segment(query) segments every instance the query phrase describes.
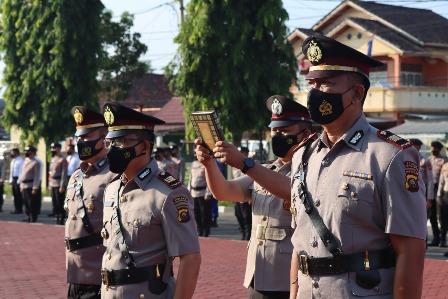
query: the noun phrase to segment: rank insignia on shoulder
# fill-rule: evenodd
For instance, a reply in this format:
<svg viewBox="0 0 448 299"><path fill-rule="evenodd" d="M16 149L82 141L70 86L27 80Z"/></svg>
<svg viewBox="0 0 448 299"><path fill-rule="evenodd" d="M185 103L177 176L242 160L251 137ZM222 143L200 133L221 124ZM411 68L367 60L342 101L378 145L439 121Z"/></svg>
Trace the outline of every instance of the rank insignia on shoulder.
<svg viewBox="0 0 448 299"><path fill-rule="evenodd" d="M150 168L146 168L138 174L138 178L141 180L144 180L150 173L151 175L151 170Z"/></svg>
<svg viewBox="0 0 448 299"><path fill-rule="evenodd" d="M364 132L361 130L359 130L355 132L351 138L350 137L349 143L353 145L357 145L360 140L361 140L364 135Z"/></svg>
<svg viewBox="0 0 448 299"><path fill-rule="evenodd" d="M389 131L384 131L378 130L377 132L377 136L381 139L382 139L401 149L404 149L412 146L412 143L408 140L402 138L397 135L394 134Z"/></svg>
<svg viewBox="0 0 448 299"><path fill-rule="evenodd" d="M177 206L178 216L177 218L180 223L186 223L190 221L190 216L188 206Z"/></svg>
<svg viewBox="0 0 448 299"><path fill-rule="evenodd" d="M174 204L176 205L180 203L187 203L188 201L188 199L187 198L183 196L180 196L174 199L173 200Z"/></svg>
<svg viewBox="0 0 448 299"><path fill-rule="evenodd" d="M169 173L167 172L160 172L158 175L159 179L160 179L167 184L170 188L174 189L182 185L183 184Z"/></svg>

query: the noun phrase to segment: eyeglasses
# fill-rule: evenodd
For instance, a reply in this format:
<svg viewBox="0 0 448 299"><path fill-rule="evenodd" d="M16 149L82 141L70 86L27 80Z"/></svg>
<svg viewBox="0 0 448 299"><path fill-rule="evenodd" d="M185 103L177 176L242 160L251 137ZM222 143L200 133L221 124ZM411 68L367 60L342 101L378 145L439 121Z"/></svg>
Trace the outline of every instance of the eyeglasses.
<svg viewBox="0 0 448 299"><path fill-rule="evenodd" d="M141 142L144 140L134 138L126 137L119 137L121 138L109 139L105 139L104 141L104 145L106 149L110 149L112 145L113 146L120 148L122 148L126 145L126 141L137 141Z"/></svg>

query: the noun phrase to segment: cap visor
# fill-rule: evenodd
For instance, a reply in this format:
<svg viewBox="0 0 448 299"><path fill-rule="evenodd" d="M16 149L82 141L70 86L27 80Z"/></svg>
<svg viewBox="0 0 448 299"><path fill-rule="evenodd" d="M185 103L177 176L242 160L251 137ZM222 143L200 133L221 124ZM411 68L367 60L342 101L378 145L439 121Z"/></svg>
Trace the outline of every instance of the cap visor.
<svg viewBox="0 0 448 299"><path fill-rule="evenodd" d="M109 131L105 138L116 138L120 137L134 133L135 133L140 130L119 130L115 131Z"/></svg>
<svg viewBox="0 0 448 299"><path fill-rule="evenodd" d="M78 130L75 132L75 136L78 136L87 134L101 128L102 127L96 127L94 128L87 128Z"/></svg>

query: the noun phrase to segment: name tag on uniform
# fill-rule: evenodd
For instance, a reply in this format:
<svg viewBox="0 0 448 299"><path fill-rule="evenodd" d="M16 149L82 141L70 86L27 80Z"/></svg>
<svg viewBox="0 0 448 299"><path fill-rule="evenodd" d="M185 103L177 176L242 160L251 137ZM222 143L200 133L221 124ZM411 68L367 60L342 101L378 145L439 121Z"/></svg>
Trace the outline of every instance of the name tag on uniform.
<svg viewBox="0 0 448 299"><path fill-rule="evenodd" d="M112 207L114 203L113 201L105 201L104 206L107 207Z"/></svg>

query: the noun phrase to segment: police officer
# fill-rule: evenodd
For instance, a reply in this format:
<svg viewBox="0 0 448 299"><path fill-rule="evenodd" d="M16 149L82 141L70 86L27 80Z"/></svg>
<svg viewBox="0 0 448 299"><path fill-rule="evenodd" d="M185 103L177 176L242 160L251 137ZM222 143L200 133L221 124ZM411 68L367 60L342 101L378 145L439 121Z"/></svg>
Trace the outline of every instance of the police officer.
<svg viewBox="0 0 448 299"><path fill-rule="evenodd" d="M156 161L151 155L154 145L154 126L165 122L154 117L140 113L117 103L106 103L103 107L103 114L106 122L109 126L109 132L104 143L108 150L109 169L120 176L106 187L104 198L104 213L102 234L106 248L102 263L102 272L103 282L101 290L102 298L192 298L197 281L201 259L195 221L193 215L193 202L189 191L176 179L169 174L159 170ZM175 285L172 271L172 259L179 256L179 268Z"/></svg>
<svg viewBox="0 0 448 299"><path fill-rule="evenodd" d="M176 164L174 176L178 178L178 180L184 183L185 179L185 160L182 156L179 149L178 145L174 145L170 147L171 149L171 154L173 162Z"/></svg>
<svg viewBox="0 0 448 299"><path fill-rule="evenodd" d="M425 188L419 172L419 154L410 142L386 131L380 131L369 125L361 110L370 84L368 77L371 67L376 67L384 64L323 35L311 36L304 41L302 50L312 65L307 76L310 86L307 98L308 110L313 121L322 125L324 131L318 139L303 143L293 156L291 178L292 186L289 193L284 190L286 185L284 176L267 175L258 163L246 172L271 192L282 198L290 196L296 227L292 240L295 250L291 264L292 293L297 292L300 298L318 297L355 298L366 296L378 298L421 298L422 282L425 252L426 227ZM243 160L234 160L233 165L243 168ZM219 152L221 142L217 142L215 151Z"/></svg>
<svg viewBox="0 0 448 299"><path fill-rule="evenodd" d="M39 207L39 202L38 193L40 186L40 172L41 170L40 163L35 159L37 150L34 146L30 145L24 148L26 157L23 163L22 168L21 174L19 178L21 194L24 202L25 208L25 213L28 217L22 221L26 222L36 222L38 217Z"/></svg>
<svg viewBox="0 0 448 299"><path fill-rule="evenodd" d="M208 182L213 194L219 199L244 202L252 200L252 231L247 260L246 274L244 284L249 290L249 298L255 299L260 298L290 298L290 284L289 280L291 256L293 250L291 242L292 233L290 205L289 201L277 197L255 182L251 177L244 175L232 181L226 181L220 173L211 157L204 153L206 149L198 146L198 158L206 165ZM286 177L291 175L291 162L295 149L302 139L310 135L311 131L311 120L306 108L285 96L273 95L266 102L268 110L272 112L271 122L268 126L271 128L272 148L278 159L263 166ZM237 151L235 147L223 141L219 146L219 151L216 156L223 162L239 159L244 161L242 171L245 175L255 164L254 160Z"/></svg>
<svg viewBox="0 0 448 299"><path fill-rule="evenodd" d="M194 201L194 213L197 226L198 235L201 236L208 237L210 233L210 229L212 220L212 196L207 184L205 172L205 166L196 160L191 163L191 166L189 180L187 187L190 191Z"/></svg>
<svg viewBox="0 0 448 299"><path fill-rule="evenodd" d="M117 175L110 172L106 155L107 151L104 146L104 138L108 131L103 116L99 113L82 106L74 106L71 111L76 123L76 130L75 134L77 146L81 161L79 168L75 170L69 180L64 207L68 214L68 218L65 224L66 261L68 289L68 298L78 298L82 299L93 298L100 298L101 276L101 267L102 257L105 251L101 235L103 216L103 193L106 186Z"/></svg>
<svg viewBox="0 0 448 299"><path fill-rule="evenodd" d="M67 168L68 164L66 160L61 154L61 145L58 143L51 143L51 153L52 157L50 162L49 177L49 186L51 189L51 195L53 207L53 212L56 218L56 223L63 225L65 219L64 202L65 194L68 178L67 172Z"/></svg>
<svg viewBox="0 0 448 299"><path fill-rule="evenodd" d="M416 139L408 139L419 152L420 160L420 168L419 173L425 185L426 189L426 202L427 210L435 199L435 194L437 191L434 194L434 187L433 189L434 184L432 164L430 160L422 156L420 151L423 144L422 140ZM439 234L434 236L434 241L437 241L437 244L434 246L438 246L440 241ZM445 237L444 239L442 235L443 244L444 243L446 247ZM432 242L427 245L432 246Z"/></svg>
<svg viewBox="0 0 448 299"><path fill-rule="evenodd" d="M17 148L13 148L11 151L11 157L9 177L9 182L11 185L14 203L15 210L10 213L13 214L23 214L23 201L22 196L20 190L20 185L18 180L21 173L24 160L20 155L20 150Z"/></svg>
<svg viewBox="0 0 448 299"><path fill-rule="evenodd" d="M438 190L440 176L442 167L448 160L446 156L441 154L443 147L442 143L438 141L432 141L430 148L432 154L429 158L430 163L431 161L434 184L434 194L437 194ZM438 246L440 242L440 231L437 216L437 207L438 205L434 199L431 203L428 209L428 217L430 221L432 230L433 240L427 246ZM441 204L444 201L440 201Z"/></svg>
<svg viewBox="0 0 448 299"><path fill-rule="evenodd" d="M3 212L2 208L4 199L3 200L4 186L4 182L6 171L6 163L3 155L1 156L0 157L0 212Z"/></svg>

